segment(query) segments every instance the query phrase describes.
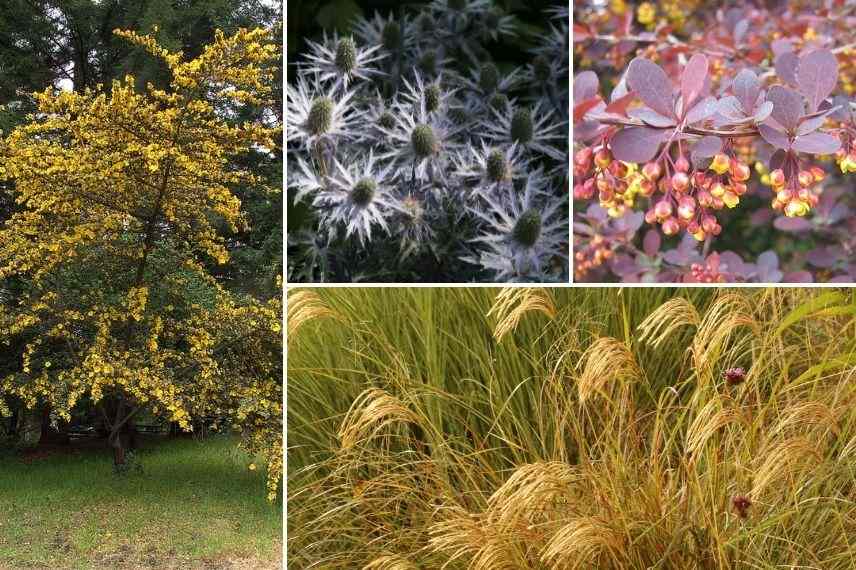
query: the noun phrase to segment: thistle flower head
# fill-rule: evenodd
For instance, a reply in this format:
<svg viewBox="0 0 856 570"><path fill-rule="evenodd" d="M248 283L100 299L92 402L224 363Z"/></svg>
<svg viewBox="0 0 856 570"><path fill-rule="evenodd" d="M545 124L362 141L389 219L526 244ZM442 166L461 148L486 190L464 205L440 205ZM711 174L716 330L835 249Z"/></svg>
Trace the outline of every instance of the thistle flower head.
<svg viewBox="0 0 856 570"><path fill-rule="evenodd" d="M347 37L339 40L336 47L335 58L335 62L338 68L345 74L349 74L353 72L357 63L357 47L352 37Z"/></svg>
<svg viewBox="0 0 856 570"><path fill-rule="evenodd" d="M487 211L471 210L484 221L483 233L475 241L486 246L485 251L470 260L496 273L498 279L513 280L549 280L553 270L553 260L567 259L567 254L562 245L567 242L568 224L567 216L561 214L561 201L545 192L546 181L540 169L527 173L522 179L522 192L506 185L499 194L500 198L487 198Z"/></svg>
<svg viewBox="0 0 856 570"><path fill-rule="evenodd" d="M332 124L333 116L335 105L332 99L326 96L320 96L313 100L310 108L306 125L310 133L314 135L322 135L328 132Z"/></svg>
<svg viewBox="0 0 856 570"><path fill-rule="evenodd" d="M295 87L287 86L286 111L286 131L289 142L312 147L318 140L327 139L333 141L354 136L352 125L353 115L350 101L354 94L350 90L338 95L336 87L325 88L317 82L310 85L302 76Z"/></svg>
<svg viewBox="0 0 856 570"><path fill-rule="evenodd" d="M534 125L532 119L532 115L529 109L524 107L515 111L511 119L509 131L511 139L515 142L525 144L531 142L534 134Z"/></svg>
<svg viewBox="0 0 856 570"><path fill-rule="evenodd" d="M306 72L316 75L319 81L324 83L332 82L335 87L348 88L349 84L356 80L366 80L374 76L382 75L381 71L376 68L375 64L387 55L378 52L382 46L376 45L367 49L359 47L352 36L341 37L335 34L331 40L325 36L321 43L307 41L311 51L306 56L306 61L304 65Z"/></svg>
<svg viewBox="0 0 856 570"><path fill-rule="evenodd" d="M523 247L530 248L534 246L540 236L542 228L542 221L541 216L538 210L534 208L530 208L521 214L517 220L512 231L512 236L515 241Z"/></svg>
<svg viewBox="0 0 856 570"><path fill-rule="evenodd" d="M358 206L365 206L369 204L377 191L377 182L372 178L362 178L354 185L351 191L351 200Z"/></svg>
<svg viewBox="0 0 856 570"><path fill-rule="evenodd" d="M428 112L423 98L414 110L406 111L403 106L399 106L398 112L395 116L395 124L392 129L381 129L390 141L391 149L380 157L390 161L420 180L425 180L434 175L442 175L443 168L450 154L456 151L458 144L454 141L452 126L445 115Z"/></svg>
<svg viewBox="0 0 856 570"><path fill-rule="evenodd" d="M384 232L389 233L388 218L392 215L397 207L397 200L392 196L393 182L390 166L381 166L370 150L368 156L362 159L357 158L343 162L335 159L333 171L329 177L325 188L317 192L312 204L317 207L322 227L326 227L331 235L344 225L347 237L356 234L361 244L373 239L373 226L379 226Z"/></svg>
<svg viewBox="0 0 856 570"><path fill-rule="evenodd" d="M533 107L508 105L503 109L492 109L492 118L481 122L482 135L494 144L516 144L524 151L531 154L543 154L561 162L563 166L567 159L567 155L556 148L558 138L563 137L562 129L563 122L556 120L553 110L546 110L542 101L537 101Z"/></svg>
<svg viewBox="0 0 856 570"><path fill-rule="evenodd" d="M384 27L382 33L382 41L384 48L391 51L399 49L402 45L402 31L401 26L396 20L390 20Z"/></svg>
<svg viewBox="0 0 856 570"><path fill-rule="evenodd" d="M494 92L499 84L500 76L498 67L493 63L487 63L483 65L482 64L479 75L479 86L483 92L488 93Z"/></svg>
<svg viewBox="0 0 856 570"><path fill-rule="evenodd" d="M426 158L434 154L439 150L436 136L432 127L428 124L419 123L414 126L411 132L411 141L413 152L418 158Z"/></svg>
<svg viewBox="0 0 856 570"><path fill-rule="evenodd" d="M746 374L745 370L741 367L728 368L724 373L723 376L726 382L729 386L733 386L741 384L745 381Z"/></svg>

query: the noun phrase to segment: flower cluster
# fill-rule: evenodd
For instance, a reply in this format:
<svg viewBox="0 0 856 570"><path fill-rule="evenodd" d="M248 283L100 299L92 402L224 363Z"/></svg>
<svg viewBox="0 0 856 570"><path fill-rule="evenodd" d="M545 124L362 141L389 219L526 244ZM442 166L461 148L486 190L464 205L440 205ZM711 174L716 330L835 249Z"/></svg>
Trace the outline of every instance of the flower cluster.
<svg viewBox="0 0 856 570"><path fill-rule="evenodd" d="M708 282L770 279L853 281L856 277L853 196L840 187L851 183L829 174L824 164L834 157L842 173L856 172L856 102L848 97L849 62L841 56L853 48L843 39L846 28L841 22L846 11L830 5L819 22L793 1L768 9L738 2L706 14L690 13L685 28L669 25L664 3L615 3L582 2L575 4L574 51L579 72L573 83L575 225L575 273L577 278ZM589 200L615 221L641 213L647 227L637 235L613 242L585 228L591 214ZM610 94L600 94L603 84L613 88ZM772 231L791 233L773 239Z"/></svg>
<svg viewBox="0 0 856 570"><path fill-rule="evenodd" d="M287 87L288 187L293 197L293 211L300 212L299 203L308 204L308 214L289 228L289 278L294 281L346 280L513 281L566 281L568 276L567 109L569 10L557 3L543 19L544 35L526 38L517 16L504 13L492 0L436 1L418 10L355 20L350 34L326 36L311 42L296 65L295 82ZM512 38L534 44L523 60L512 62L495 59L488 46Z"/></svg>

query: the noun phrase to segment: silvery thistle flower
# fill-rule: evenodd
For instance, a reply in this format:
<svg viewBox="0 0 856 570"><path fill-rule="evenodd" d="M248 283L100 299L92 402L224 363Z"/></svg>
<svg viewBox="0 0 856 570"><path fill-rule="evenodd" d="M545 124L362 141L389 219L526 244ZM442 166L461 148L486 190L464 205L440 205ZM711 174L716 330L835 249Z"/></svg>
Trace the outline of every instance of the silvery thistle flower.
<svg viewBox="0 0 856 570"><path fill-rule="evenodd" d="M427 113L443 113L448 110L450 98L454 94L455 90L447 90L442 87L443 80L442 74L432 81L428 82L424 82L419 72L415 70L413 83L409 82L406 77L402 77L405 90L401 93L403 100L399 105L407 105L417 108L423 104Z"/></svg>
<svg viewBox="0 0 856 570"><path fill-rule="evenodd" d="M509 74L502 75L496 64L492 62L486 62L486 63L475 65L469 70L470 77L462 78L461 82L463 86L471 91L480 95L479 99L484 100L484 97L489 97L496 93L506 93L515 88L522 78L519 69L514 69Z"/></svg>
<svg viewBox="0 0 856 570"><path fill-rule="evenodd" d="M504 14L499 6L493 6L478 18L476 22L477 28L477 35L483 40L498 41L501 36L516 36L516 31L514 25L514 17Z"/></svg>
<svg viewBox="0 0 856 570"><path fill-rule="evenodd" d="M540 46L539 46L528 51L536 56L541 56L554 63L564 70L569 70L569 30L567 20L558 26L550 24L550 31Z"/></svg>
<svg viewBox="0 0 856 570"><path fill-rule="evenodd" d="M546 181L540 169L530 173L525 179L523 191L508 188L489 200L487 211L472 210L485 224L481 236L473 241L486 248L475 256L466 260L493 271L497 281L550 280L551 261L558 258L567 262L567 249L569 228L567 216L562 215L562 200L547 194L544 189Z"/></svg>
<svg viewBox="0 0 856 570"><path fill-rule="evenodd" d="M414 27L406 13L401 18L391 15L387 19L376 12L371 19L362 17L355 21L354 33L364 45L378 45L388 52L393 53L403 49L410 44L414 33Z"/></svg>
<svg viewBox="0 0 856 570"><path fill-rule="evenodd" d="M444 73L452 60L446 57L442 49L437 46L437 42L432 42L427 46L421 46L412 54L412 59L406 67L411 67L417 70L423 75L427 77L436 77Z"/></svg>
<svg viewBox="0 0 856 570"><path fill-rule="evenodd" d="M566 22L570 21L570 10L568 5L558 5L550 7L545 10L550 16L552 18L566 23Z"/></svg>
<svg viewBox="0 0 856 570"><path fill-rule="evenodd" d="M334 143L341 138L350 138L355 134L352 127L353 115L350 101L353 96L353 91L346 91L338 98L335 86L326 91L317 83L311 88L302 75L298 80L297 87L287 86L286 114L285 118L287 139L289 143L297 143L304 147L314 148L319 140Z"/></svg>
<svg viewBox="0 0 856 570"><path fill-rule="evenodd" d="M371 65L384 58L386 54L377 53L381 46L375 45L367 49L360 48L351 36L339 38L338 34L334 34L332 41L328 40L325 33L324 41L320 43L307 40L311 52L305 55L307 61L303 64L305 72L316 74L321 82L333 81L335 87L343 86L346 90L350 82L356 79L368 80L372 75L380 75L384 73Z"/></svg>
<svg viewBox="0 0 856 570"><path fill-rule="evenodd" d="M524 105L510 105L504 110L492 109L492 119L482 121L481 126L484 130L484 136L495 144L517 144L520 149L527 152L543 154L563 163L567 163L567 153L561 149L562 143L567 134L563 127L562 121L558 120L552 110L544 110L540 101L531 107Z"/></svg>
<svg viewBox="0 0 856 570"><path fill-rule="evenodd" d="M396 232L401 239L400 248L400 259L405 259L434 238L433 224L430 215L430 209L424 198L408 192L398 202L397 213L394 218L396 222Z"/></svg>
<svg viewBox="0 0 856 570"><path fill-rule="evenodd" d="M317 172L315 168L298 156L295 161L292 161L289 167L288 186L297 190L294 198L295 202L299 202L308 194L314 193L325 188L326 184L325 176Z"/></svg>
<svg viewBox="0 0 856 570"><path fill-rule="evenodd" d="M455 169L454 174L464 180L466 184L474 185L474 192L478 195L488 196L499 186L510 185L515 177L525 176L529 162L521 157L516 144L504 147L492 147L481 141L480 148L470 144L465 147L464 152L457 153L453 158Z"/></svg>
<svg viewBox="0 0 856 570"><path fill-rule="evenodd" d="M402 108L395 116L395 126L390 129L380 129L391 139L392 149L379 158L392 161L403 174L409 172L410 178L421 180L443 180L444 170L449 154L457 149L452 126L445 115L428 113L423 101L417 108L407 112Z"/></svg>
<svg viewBox="0 0 856 570"><path fill-rule="evenodd" d="M387 131L394 128L396 123L395 115L399 112L400 106L395 95L390 101L385 101L379 92L367 101L360 117L361 128L357 131L355 139L359 144L388 150L391 140L385 130Z"/></svg>
<svg viewBox="0 0 856 570"><path fill-rule="evenodd" d="M368 156L360 160L347 160L345 166L336 158L326 188L316 193L313 203L321 212L321 224L328 227L330 234L334 234L339 223L344 224L346 229L346 238L356 234L362 246L372 239L372 226L379 225L384 232L389 233L389 227L386 219L397 204L391 193L391 166L381 167L370 150Z"/></svg>
<svg viewBox="0 0 856 570"><path fill-rule="evenodd" d="M491 0L433 0L428 8L438 17L448 17L459 18L463 16L479 16L492 8Z"/></svg>

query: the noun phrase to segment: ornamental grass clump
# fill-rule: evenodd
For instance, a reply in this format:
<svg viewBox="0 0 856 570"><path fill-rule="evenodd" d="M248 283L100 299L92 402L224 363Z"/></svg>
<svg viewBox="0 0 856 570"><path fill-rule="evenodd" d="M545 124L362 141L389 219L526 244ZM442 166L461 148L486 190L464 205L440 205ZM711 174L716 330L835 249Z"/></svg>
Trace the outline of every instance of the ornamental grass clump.
<svg viewBox="0 0 856 570"><path fill-rule="evenodd" d="M849 570L856 562L856 314L856 299L850 291L663 289L517 289L491 289L326 289L292 294L300 327L290 339L288 397L288 558L295 567L366 570L428 568L469 569L685 569L803 567Z"/></svg>
<svg viewBox="0 0 856 570"><path fill-rule="evenodd" d="M542 14L536 10L507 12L492 0L469 0L460 2L437 1L353 20L349 30L308 41L306 51L298 55L287 91L288 187L292 194L288 260L290 281L533 281L568 281L568 150L569 10L557 4Z"/></svg>

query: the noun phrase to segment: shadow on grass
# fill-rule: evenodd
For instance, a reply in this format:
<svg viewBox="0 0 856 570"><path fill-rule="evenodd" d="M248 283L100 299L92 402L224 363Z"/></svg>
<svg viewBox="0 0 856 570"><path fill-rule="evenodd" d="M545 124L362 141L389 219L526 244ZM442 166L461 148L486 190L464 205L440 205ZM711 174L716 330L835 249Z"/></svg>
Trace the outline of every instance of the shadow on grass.
<svg viewBox="0 0 856 570"><path fill-rule="evenodd" d="M281 556L282 502L269 503L266 499L264 470L249 470L252 459L238 449L235 437L217 436L205 440L144 438L136 455L144 471L120 476L113 473L112 456L105 444L42 449L29 454L0 456L0 513L0 567L102 568L189 567L215 567L204 561L249 557L258 561L274 560Z"/></svg>

